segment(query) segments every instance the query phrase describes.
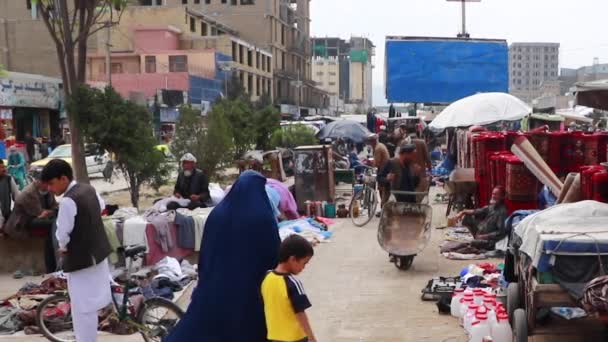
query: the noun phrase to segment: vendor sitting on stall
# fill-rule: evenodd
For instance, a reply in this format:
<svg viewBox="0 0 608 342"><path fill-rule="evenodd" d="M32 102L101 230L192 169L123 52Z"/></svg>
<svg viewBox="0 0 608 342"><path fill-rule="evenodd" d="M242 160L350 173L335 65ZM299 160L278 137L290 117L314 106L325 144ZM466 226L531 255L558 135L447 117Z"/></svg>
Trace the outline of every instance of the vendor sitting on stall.
<svg viewBox="0 0 608 342"><path fill-rule="evenodd" d="M182 168L179 174L174 190L174 196L179 199L189 199L190 203L186 206L182 206L177 202L172 202L167 204L167 210L175 210L179 208L187 208L191 210L198 208L205 208L207 202L210 198L209 187L209 182L207 176L200 170L196 168L197 159L190 153L186 153L181 159Z"/></svg>
<svg viewBox="0 0 608 342"><path fill-rule="evenodd" d="M389 184L392 191L419 192L425 192L428 188L428 182L423 167L416 163L416 145L409 143L404 143L399 150L399 156L389 161L383 169L379 171L377 178L380 184ZM418 203L416 195L395 195L396 200L399 202ZM390 197L390 192L386 191L384 195ZM383 198L381 202L385 203L388 198Z"/></svg>
<svg viewBox="0 0 608 342"><path fill-rule="evenodd" d="M494 250L496 242L500 241L506 236L505 221L508 216L508 212L504 202L505 196L505 190L503 186L498 186L493 189L490 204L482 208L474 210L463 210L457 215L458 220L463 219L462 224L468 228L475 239L471 242L471 246L480 250Z"/></svg>

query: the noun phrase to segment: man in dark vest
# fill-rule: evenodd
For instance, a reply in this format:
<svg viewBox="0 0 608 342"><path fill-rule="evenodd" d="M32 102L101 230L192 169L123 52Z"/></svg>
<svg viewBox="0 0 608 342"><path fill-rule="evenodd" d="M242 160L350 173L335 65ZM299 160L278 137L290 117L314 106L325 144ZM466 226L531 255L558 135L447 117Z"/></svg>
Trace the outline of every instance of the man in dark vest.
<svg viewBox="0 0 608 342"><path fill-rule="evenodd" d="M41 172L41 181L47 183L50 191L56 195L63 195L59 205L56 236L59 248L59 253L63 259L63 271L67 273L68 289L71 302L71 311L75 335L77 342L92 342L97 341L98 311L111 303L110 274L107 257L113 252L105 232L101 216L101 212L105 205L100 197L91 185L74 182L72 167L66 162L57 158L49 162Z"/></svg>
<svg viewBox="0 0 608 342"><path fill-rule="evenodd" d="M406 143L400 147L398 156L387 163L385 167L378 173L378 181L382 184L389 184L392 191L419 192L426 192L428 188L428 182L423 166L416 164L416 145L411 143ZM424 196L408 195L395 195L396 200L399 202L417 203Z"/></svg>
<svg viewBox="0 0 608 342"><path fill-rule="evenodd" d="M197 208L206 207L206 202L210 199L209 188L209 182L207 176L200 170L196 168L197 159L192 154L186 153L181 159L182 169L179 174L174 190L174 195L176 198L190 200L190 204L186 206L182 206L176 202L172 202L167 205L168 210L174 210L181 207L186 207L191 210Z"/></svg>
<svg viewBox="0 0 608 342"><path fill-rule="evenodd" d="M10 215L12 210L12 206L13 202L20 193L19 189L13 177L8 174L6 166L1 158L0 160L0 211L1 209L0 218L0 231L3 231L4 225L7 221Z"/></svg>

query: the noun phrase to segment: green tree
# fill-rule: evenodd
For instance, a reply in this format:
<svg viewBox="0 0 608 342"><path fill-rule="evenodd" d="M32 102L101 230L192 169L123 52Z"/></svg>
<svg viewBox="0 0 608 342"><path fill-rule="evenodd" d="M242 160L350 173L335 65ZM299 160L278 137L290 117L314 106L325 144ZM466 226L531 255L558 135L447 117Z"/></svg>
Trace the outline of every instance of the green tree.
<svg viewBox="0 0 608 342"><path fill-rule="evenodd" d="M50 34L50 38L54 42L62 76L63 86L66 98L70 98L77 89L86 83L86 73L87 67L86 60L89 38L101 30L110 27L118 22L129 0L32 0L32 5L36 6ZM81 110L85 111L85 107L74 101L72 105L72 111L68 112L68 120L70 127L72 158L76 179L82 182L89 182L86 167L84 149L84 142L78 122L77 116L82 115Z"/></svg>
<svg viewBox="0 0 608 342"><path fill-rule="evenodd" d="M316 144L318 140L313 129L303 124L297 124L278 128L280 129L275 130L270 139L270 145L274 148L278 147L287 148L294 148L299 146L312 145Z"/></svg>
<svg viewBox="0 0 608 342"><path fill-rule="evenodd" d="M280 111L272 105L268 105L255 111L253 117L253 121L255 124L256 147L260 150L268 150L274 148L274 147L270 145L270 139L273 132L280 128L280 119L281 121Z"/></svg>
<svg viewBox="0 0 608 342"><path fill-rule="evenodd" d="M144 184L159 184L159 180L167 182L171 174L171 166L165 163L165 157L163 153L155 148L157 141L153 135L152 116L148 110L144 107L123 99L113 88L108 87L103 91L82 86L74 92L69 104L70 108L75 105L82 108L80 119L77 123L86 138L97 143L113 155L115 167L122 171L128 183L132 205L138 208L141 188Z"/></svg>
<svg viewBox="0 0 608 342"><path fill-rule="evenodd" d="M234 146L234 158L240 158L253 147L256 142L256 124L254 121L254 110L249 100L244 98L238 98L233 100L227 99L220 100L214 105L213 110L226 119L229 125L229 136L231 136Z"/></svg>
<svg viewBox="0 0 608 342"><path fill-rule="evenodd" d="M6 77L8 75L7 71L3 65L1 63L0 66L0 77Z"/></svg>
<svg viewBox="0 0 608 342"><path fill-rule="evenodd" d="M217 106L213 107L206 117L201 116L200 112L193 109L189 106L183 106L180 110L180 118L176 126L175 136L171 147L174 155L179 158L186 153L191 153L197 158L199 166L208 175L212 177L223 167L232 161L233 151L233 144L230 126L223 112L221 112Z"/></svg>

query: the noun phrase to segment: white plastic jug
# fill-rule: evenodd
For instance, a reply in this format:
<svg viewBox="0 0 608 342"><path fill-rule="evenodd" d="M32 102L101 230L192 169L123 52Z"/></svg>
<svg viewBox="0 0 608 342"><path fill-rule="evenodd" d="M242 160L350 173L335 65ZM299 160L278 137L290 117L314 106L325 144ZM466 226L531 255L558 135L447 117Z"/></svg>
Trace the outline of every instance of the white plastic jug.
<svg viewBox="0 0 608 342"><path fill-rule="evenodd" d="M492 326L491 331L491 335L494 341L495 342L510 342L513 340L512 331L511 327L509 323L508 316L506 313L500 313L497 318L497 323Z"/></svg>
<svg viewBox="0 0 608 342"><path fill-rule="evenodd" d="M475 292L474 296L474 300L475 304L480 305L484 304L483 303L485 293L484 291L480 289L476 289Z"/></svg>
<svg viewBox="0 0 608 342"><path fill-rule="evenodd" d="M465 295L460 301L459 322L460 325L464 327L464 318L468 310L468 306L473 303L473 298L471 294L471 296Z"/></svg>
<svg viewBox="0 0 608 342"><path fill-rule="evenodd" d="M481 313L476 315L476 319L471 325L470 339L468 340L471 342L483 342L483 338L490 335L490 328L487 321L487 315Z"/></svg>
<svg viewBox="0 0 608 342"><path fill-rule="evenodd" d="M479 308L479 305L472 303L473 304L469 304L467 311L464 317L464 321L463 326L466 332L470 333L471 324L475 319L476 313Z"/></svg>
<svg viewBox="0 0 608 342"><path fill-rule="evenodd" d="M459 317L460 311L460 299L463 298L464 293L464 289L455 289L452 295L452 298L450 306L451 311L451 315L454 317Z"/></svg>

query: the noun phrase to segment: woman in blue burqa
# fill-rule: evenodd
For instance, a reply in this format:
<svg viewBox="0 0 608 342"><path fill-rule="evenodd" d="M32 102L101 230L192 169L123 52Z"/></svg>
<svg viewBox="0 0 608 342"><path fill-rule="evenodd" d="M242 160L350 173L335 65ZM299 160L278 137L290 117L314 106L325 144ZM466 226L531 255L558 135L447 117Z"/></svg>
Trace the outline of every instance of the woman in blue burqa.
<svg viewBox="0 0 608 342"><path fill-rule="evenodd" d="M207 219L202 240L199 262L199 283L192 296L191 302L185 315L165 341L170 342L266 342L266 328L260 286L266 272L276 266L280 241L277 225L270 202L265 190L266 179L257 172L247 171L242 174L222 201L211 213Z"/></svg>

